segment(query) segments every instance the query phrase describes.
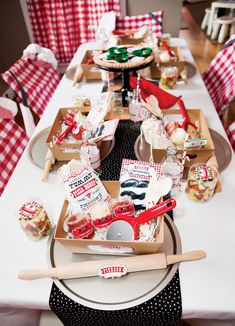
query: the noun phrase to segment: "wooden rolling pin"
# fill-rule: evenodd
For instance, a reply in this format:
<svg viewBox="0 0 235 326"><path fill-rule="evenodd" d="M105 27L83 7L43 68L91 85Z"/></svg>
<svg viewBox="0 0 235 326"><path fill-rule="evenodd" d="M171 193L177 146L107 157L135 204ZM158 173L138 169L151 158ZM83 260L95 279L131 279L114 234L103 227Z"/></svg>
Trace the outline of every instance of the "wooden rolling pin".
<svg viewBox="0 0 235 326"><path fill-rule="evenodd" d="M55 158L53 154L50 149L48 149L45 159L45 164L43 174L41 180L45 182L48 180L49 170L50 172L51 167L55 162Z"/></svg>
<svg viewBox="0 0 235 326"><path fill-rule="evenodd" d="M83 75L83 71L81 67L81 65L78 65L75 72L73 80L73 86L75 86L81 79Z"/></svg>
<svg viewBox="0 0 235 326"><path fill-rule="evenodd" d="M188 75L186 67L184 67L184 68L180 73L180 75L185 84L188 84Z"/></svg>
<svg viewBox="0 0 235 326"><path fill-rule="evenodd" d="M165 255L164 253L141 255L134 256L128 257L122 257L106 260L108 259L100 260L75 262L71 263L63 264L53 268L42 270L28 270L22 271L18 273L18 278L24 280L32 280L42 278L47 278L68 279L88 277L97 276L99 275L99 269L106 267L121 266L125 266L128 273L142 271L159 269L163 269L172 264L185 261L190 261L197 260L207 257L204 251L199 250L176 255Z"/></svg>

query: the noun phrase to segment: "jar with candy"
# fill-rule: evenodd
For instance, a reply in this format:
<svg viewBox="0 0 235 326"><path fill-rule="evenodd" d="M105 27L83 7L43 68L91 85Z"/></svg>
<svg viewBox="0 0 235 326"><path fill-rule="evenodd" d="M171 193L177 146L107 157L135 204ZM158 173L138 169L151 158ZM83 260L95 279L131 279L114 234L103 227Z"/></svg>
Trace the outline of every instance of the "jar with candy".
<svg viewBox="0 0 235 326"><path fill-rule="evenodd" d="M187 197L194 201L199 202L208 202L212 197L214 193L217 182L218 181L219 175L218 171L216 167L212 165L200 164L201 163L192 165L189 171L188 178L185 190Z"/></svg>
<svg viewBox="0 0 235 326"><path fill-rule="evenodd" d="M17 212L17 217L20 223L22 228L25 232L28 237L29 238L33 240L39 240L49 235L52 229L52 227L46 211L45 210L41 202L38 201L33 199L27 201L21 205Z"/></svg>
<svg viewBox="0 0 235 326"><path fill-rule="evenodd" d="M164 89L172 89L176 87L176 84L178 76L178 68L174 66L168 66L166 67L162 67L161 70L161 77L160 81L159 86Z"/></svg>

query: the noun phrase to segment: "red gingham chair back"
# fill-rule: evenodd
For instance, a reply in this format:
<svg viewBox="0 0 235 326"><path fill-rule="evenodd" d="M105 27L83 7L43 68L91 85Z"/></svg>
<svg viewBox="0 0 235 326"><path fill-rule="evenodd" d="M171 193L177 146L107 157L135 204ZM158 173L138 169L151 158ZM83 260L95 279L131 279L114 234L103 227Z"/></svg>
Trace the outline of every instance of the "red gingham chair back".
<svg viewBox="0 0 235 326"><path fill-rule="evenodd" d="M156 11L158 12L154 12L141 15L134 16L130 16L116 17L116 30L121 30L119 31L128 30L134 30L139 29L144 26L151 26L153 32L156 36L160 36L162 33L162 31L163 11Z"/></svg>
<svg viewBox="0 0 235 326"><path fill-rule="evenodd" d="M235 97L235 42L226 47L226 44L222 50L218 52L215 58L213 59L208 68L203 76L203 79L212 100L219 115L222 115L223 111L227 109L230 103ZM227 44L235 37L233 36L228 40Z"/></svg>
<svg viewBox="0 0 235 326"><path fill-rule="evenodd" d="M29 140L26 134L14 120L8 119L0 119L0 177L0 197L9 179L13 172L15 167L23 152Z"/></svg>
<svg viewBox="0 0 235 326"><path fill-rule="evenodd" d="M22 56L19 60L12 65L8 70L1 74L2 77L5 81L16 93L23 103L24 105L29 106L40 118L43 113L60 80L60 77L56 70L50 64L40 65L36 64L36 62L30 58L26 56ZM24 103L24 99L22 97L22 93L21 86L23 89L28 103Z"/></svg>
<svg viewBox="0 0 235 326"><path fill-rule="evenodd" d="M52 0L48 1L36 0L27 0L27 5L31 22L33 34L35 42L47 48L50 48L54 53L58 62L66 62L71 61L78 47L85 42L94 41L95 37L96 29L92 27L98 26L99 21L103 13L113 10L118 15L120 15L120 4L119 0L110 0L106 1L94 0L68 0L64 1Z"/></svg>
<svg viewBox="0 0 235 326"><path fill-rule="evenodd" d="M232 147L235 153L235 120L233 123L229 125L230 126L226 129L226 133Z"/></svg>

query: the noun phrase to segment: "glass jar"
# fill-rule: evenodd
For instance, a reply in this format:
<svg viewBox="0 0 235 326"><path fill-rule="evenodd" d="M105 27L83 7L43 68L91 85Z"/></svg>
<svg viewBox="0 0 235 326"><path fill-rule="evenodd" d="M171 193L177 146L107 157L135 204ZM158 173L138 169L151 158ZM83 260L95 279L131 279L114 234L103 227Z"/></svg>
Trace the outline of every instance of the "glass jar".
<svg viewBox="0 0 235 326"><path fill-rule="evenodd" d="M187 182L185 190L187 197L194 201L199 202L208 202L212 197L214 193L215 189L219 176L218 170L215 166L204 164L198 163L200 164L195 164L191 166L189 171L188 176Z"/></svg>
<svg viewBox="0 0 235 326"><path fill-rule="evenodd" d="M18 208L16 214L22 228L25 232L29 239L34 240L39 240L46 237L50 234L52 230L52 226L44 207L41 202L35 199L30 199L26 201Z"/></svg>
<svg viewBox="0 0 235 326"><path fill-rule="evenodd" d="M176 87L176 84L178 76L178 68L174 66L168 66L166 67L162 67L161 70L161 77L160 81L159 86L164 89L172 89Z"/></svg>
<svg viewBox="0 0 235 326"><path fill-rule="evenodd" d="M161 163L162 165L162 174L165 176L170 177L172 181L172 185L171 190L170 192L171 196L175 196L178 192L180 189L181 180L182 174L182 170L183 168L181 163L178 159L176 155L177 155L177 148L174 146L170 146L167 148L167 152L165 157Z"/></svg>
<svg viewBox="0 0 235 326"><path fill-rule="evenodd" d="M124 111L122 97L122 93L120 92L113 92L112 95L113 100L112 102L113 112L117 114L122 114Z"/></svg>

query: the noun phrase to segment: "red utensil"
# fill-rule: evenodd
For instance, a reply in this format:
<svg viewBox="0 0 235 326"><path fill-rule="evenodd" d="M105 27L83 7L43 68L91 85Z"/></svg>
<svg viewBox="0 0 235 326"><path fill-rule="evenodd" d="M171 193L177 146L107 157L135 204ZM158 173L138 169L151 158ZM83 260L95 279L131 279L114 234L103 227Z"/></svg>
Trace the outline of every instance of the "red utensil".
<svg viewBox="0 0 235 326"><path fill-rule="evenodd" d="M165 213L173 209L176 205L176 201L172 198L170 198L161 203L156 205L149 209L141 213L137 217L133 218L132 216L118 216L115 221L111 223L107 231L106 236L107 240L132 241L138 239L139 231L139 226L151 220L156 218Z"/></svg>
<svg viewBox="0 0 235 326"><path fill-rule="evenodd" d="M162 44L165 50L166 50L170 57L175 57L175 55L170 49L167 44L164 40L162 40Z"/></svg>
<svg viewBox="0 0 235 326"><path fill-rule="evenodd" d="M183 99L179 99L177 103L178 103L181 113L183 117L183 122L181 126L180 127L186 130L187 130L188 125L190 125L197 130L197 126L193 123L191 121L188 115L188 113L186 108L182 100Z"/></svg>
<svg viewBox="0 0 235 326"><path fill-rule="evenodd" d="M71 115L67 115L65 118L65 123L69 126L61 133L56 142L56 144L60 144L66 136L68 132L72 129L76 129L76 128L78 124L79 123L75 121L73 116Z"/></svg>

